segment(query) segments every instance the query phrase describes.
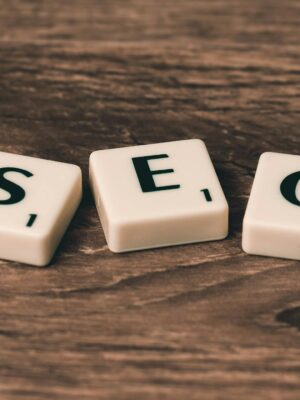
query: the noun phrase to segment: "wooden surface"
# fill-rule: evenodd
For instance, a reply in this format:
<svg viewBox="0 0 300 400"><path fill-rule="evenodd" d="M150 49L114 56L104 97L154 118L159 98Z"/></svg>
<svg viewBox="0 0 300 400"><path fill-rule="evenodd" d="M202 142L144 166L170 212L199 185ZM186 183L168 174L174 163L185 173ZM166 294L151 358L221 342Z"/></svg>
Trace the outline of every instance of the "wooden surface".
<svg viewBox="0 0 300 400"><path fill-rule="evenodd" d="M241 251L241 223L259 155L268 150L298 154L300 147L300 3L296 0L208 0L106 0L40 1L0 0L0 150L79 164L83 168L85 179L85 198L50 268L40 269L1 261L0 319L0 400L25 399L93 400L98 399L193 399L300 399L300 262L250 256ZM205 139L231 207L231 229L229 240L118 255L108 251L87 183L89 153L98 149L197 137Z"/></svg>

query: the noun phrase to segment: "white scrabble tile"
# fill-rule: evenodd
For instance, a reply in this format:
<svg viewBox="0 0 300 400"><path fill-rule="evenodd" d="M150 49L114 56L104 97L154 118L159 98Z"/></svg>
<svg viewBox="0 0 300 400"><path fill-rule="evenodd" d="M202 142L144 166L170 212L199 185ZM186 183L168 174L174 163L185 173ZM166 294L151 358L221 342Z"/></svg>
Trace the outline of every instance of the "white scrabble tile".
<svg viewBox="0 0 300 400"><path fill-rule="evenodd" d="M120 252L188 243L222 239L228 235L228 206L217 176L204 143L200 140L194 139L115 149L95 151L90 158L90 180L94 195L96 204L109 248L115 252Z"/></svg>
<svg viewBox="0 0 300 400"><path fill-rule="evenodd" d="M263 153L260 158L248 204L243 224L243 233L242 246L245 252L252 254L277 257L300 260L300 156L275 153Z"/></svg>
<svg viewBox="0 0 300 400"><path fill-rule="evenodd" d="M74 165L1 152L0 153L0 258L40 266L48 265L64 233L80 202L82 193L82 178L80 168Z"/></svg>

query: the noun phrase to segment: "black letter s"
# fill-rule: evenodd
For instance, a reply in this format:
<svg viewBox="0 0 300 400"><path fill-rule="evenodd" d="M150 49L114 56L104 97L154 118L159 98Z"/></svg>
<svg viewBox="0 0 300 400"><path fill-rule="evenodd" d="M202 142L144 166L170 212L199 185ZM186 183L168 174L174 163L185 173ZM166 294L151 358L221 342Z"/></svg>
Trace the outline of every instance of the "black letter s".
<svg viewBox="0 0 300 400"><path fill-rule="evenodd" d="M33 174L25 170L17 168L0 168L0 189L4 190L10 194L10 198L6 200L0 200L0 205L10 205L15 204L23 200L26 194L24 190L21 187L5 178L4 175L9 172L16 172L22 174L26 177L31 177L34 175Z"/></svg>

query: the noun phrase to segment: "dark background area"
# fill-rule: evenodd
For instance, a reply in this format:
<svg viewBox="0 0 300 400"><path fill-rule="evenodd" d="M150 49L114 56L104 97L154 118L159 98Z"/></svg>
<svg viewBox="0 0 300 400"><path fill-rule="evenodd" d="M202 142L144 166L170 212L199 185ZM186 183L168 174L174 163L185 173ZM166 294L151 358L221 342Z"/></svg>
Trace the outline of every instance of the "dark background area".
<svg viewBox="0 0 300 400"><path fill-rule="evenodd" d="M1 260L0 321L0 400L31 399L89 399L300 399L300 262L249 256L241 251L241 223L259 156L264 150L299 154L300 136L300 2L296 0L210 1L194 0L42 1L0 0L0 150L79 164L83 169L85 180L85 194L83 202L50 267L43 270ZM88 186L88 157L93 150L200 137L206 142L230 205L230 234L228 240L117 255L108 250Z"/></svg>

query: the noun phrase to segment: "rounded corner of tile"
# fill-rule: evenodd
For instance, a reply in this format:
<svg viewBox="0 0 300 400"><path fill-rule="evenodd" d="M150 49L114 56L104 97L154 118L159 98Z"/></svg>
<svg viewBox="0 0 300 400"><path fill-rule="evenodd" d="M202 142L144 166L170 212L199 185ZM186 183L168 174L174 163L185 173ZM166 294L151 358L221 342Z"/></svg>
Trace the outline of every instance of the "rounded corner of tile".
<svg viewBox="0 0 300 400"><path fill-rule="evenodd" d="M92 152L91 152L89 156L89 162L90 164L94 162L95 158L99 155L99 151L101 150L96 150Z"/></svg>
<svg viewBox="0 0 300 400"><path fill-rule="evenodd" d="M244 231L242 233L241 248L243 252L249 255L250 255L254 254L253 249L252 251L250 244L249 246L249 242L245 236L246 235Z"/></svg>
<svg viewBox="0 0 300 400"><path fill-rule="evenodd" d="M114 245L115 244L108 243L107 244L109 251L115 254L120 254L125 252L125 250L124 250L119 247Z"/></svg>
<svg viewBox="0 0 300 400"><path fill-rule="evenodd" d="M273 155L279 154L274 152L268 151L264 151L266 152L261 153L259 159L259 161L262 161L267 160L273 157L275 156Z"/></svg>
<svg viewBox="0 0 300 400"><path fill-rule="evenodd" d="M74 170L78 176L78 177L82 178L83 174L82 172L82 168L78 165L76 164L72 164Z"/></svg>
<svg viewBox="0 0 300 400"><path fill-rule="evenodd" d="M206 144L204 140L200 138L194 138L190 139L190 142L194 143L201 146L202 147L206 148Z"/></svg>
<svg viewBox="0 0 300 400"><path fill-rule="evenodd" d="M45 260L39 261L36 263L31 266L33 266L39 268L50 268L51 266L52 256L48 261L48 258L45 262Z"/></svg>
<svg viewBox="0 0 300 400"><path fill-rule="evenodd" d="M222 233L217 240L222 241L222 240L226 240L228 238L229 234L229 227L228 227L226 232Z"/></svg>

